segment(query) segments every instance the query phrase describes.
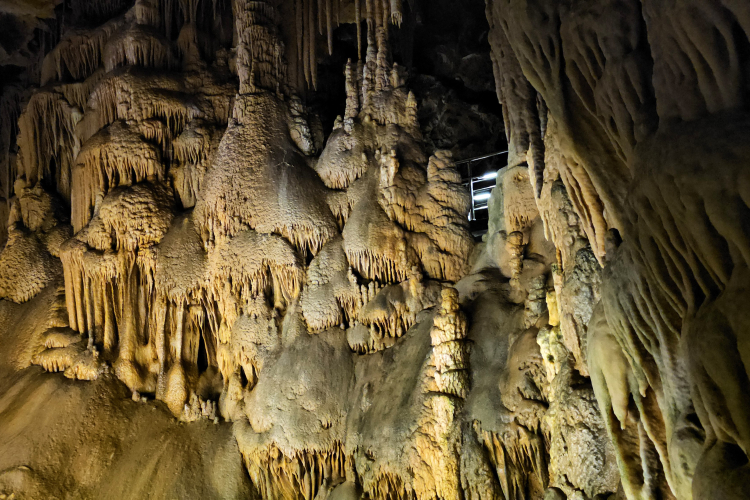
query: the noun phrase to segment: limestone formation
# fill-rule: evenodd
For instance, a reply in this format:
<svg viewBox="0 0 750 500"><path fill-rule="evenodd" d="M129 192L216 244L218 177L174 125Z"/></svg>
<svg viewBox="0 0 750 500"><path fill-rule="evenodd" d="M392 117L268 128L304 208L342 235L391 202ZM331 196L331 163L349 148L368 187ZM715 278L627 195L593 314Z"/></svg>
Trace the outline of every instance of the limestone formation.
<svg viewBox="0 0 750 500"><path fill-rule="evenodd" d="M750 473L750 378L744 301L750 276L747 160L750 9L741 2L607 0L602 2L486 0L485 34L463 31L455 35L483 45L495 81L469 82L470 77L441 69L425 76L435 61L462 59L450 44L431 47L424 29L451 30L460 25L439 0L71 0L63 2L0 2L0 498L261 498L306 500L745 499ZM496 183L487 202L486 233L467 217L480 198L466 190L466 169L490 164L468 163L453 155L477 147L462 140L472 131L449 113L441 114L464 95L476 99L464 116L486 116L477 103L494 84L509 151L498 171L467 171ZM436 140L430 131L466 128ZM473 53L459 67L467 68L482 58ZM477 11L470 0L461 16Z"/></svg>
<svg viewBox="0 0 750 500"><path fill-rule="evenodd" d="M741 484L747 484L746 453L742 432L748 401L743 392L733 392L745 381L746 371L738 361L742 356L741 312L724 308L742 294L736 283L747 267L737 236L745 234L742 167L746 155L735 135L745 129L745 79L736 72L747 67L747 8L731 3L602 2L594 6L488 1L497 74L512 66L515 87L499 85L498 91L527 114L535 102L545 102L536 120L547 125L541 135L545 149L540 201L548 233L561 251L563 274L554 286L563 318L567 304L593 292L600 305L561 323L562 341L574 355L576 365L587 365L618 461L624 494L629 498L742 498ZM594 255L606 268L599 279L592 272L591 258L582 255L582 236L589 241ZM552 219L563 185L569 196L568 221ZM587 287L570 288L565 266L580 275ZM517 133L529 132L527 118ZM709 145L723 154L708 154ZM727 36L708 37L709 32Z"/></svg>

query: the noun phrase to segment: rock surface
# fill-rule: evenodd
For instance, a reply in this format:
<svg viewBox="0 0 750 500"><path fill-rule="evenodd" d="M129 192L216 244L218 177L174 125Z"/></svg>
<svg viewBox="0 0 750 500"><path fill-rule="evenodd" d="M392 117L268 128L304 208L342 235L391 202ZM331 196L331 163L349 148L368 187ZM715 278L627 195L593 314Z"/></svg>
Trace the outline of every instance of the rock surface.
<svg viewBox="0 0 750 500"><path fill-rule="evenodd" d="M749 267L747 114L750 11L740 2L608 0L604 2L360 0L166 0L38 2L0 2L0 69L0 498L151 498L599 500L745 498L750 431L745 308ZM503 149L509 154L483 166L498 171L482 242L474 241L467 218L471 201L455 160Z"/></svg>

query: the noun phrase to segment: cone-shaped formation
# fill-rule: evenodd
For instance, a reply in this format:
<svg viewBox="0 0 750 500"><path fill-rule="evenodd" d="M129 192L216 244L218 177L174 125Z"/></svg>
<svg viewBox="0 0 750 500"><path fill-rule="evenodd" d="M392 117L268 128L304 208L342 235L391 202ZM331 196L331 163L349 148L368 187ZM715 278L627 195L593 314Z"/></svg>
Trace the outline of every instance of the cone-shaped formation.
<svg viewBox="0 0 750 500"><path fill-rule="evenodd" d="M287 104L271 93L263 92L257 94L239 96L235 106L233 120L221 141L213 164L206 173L202 198L195 207L206 241L215 242L235 234L244 227L250 227L262 233L279 233L302 252L317 253L323 245L337 233L337 225L325 201L325 188L305 160L293 141L290 133Z"/></svg>
<svg viewBox="0 0 750 500"><path fill-rule="evenodd" d="M253 481L267 498L313 498L325 484L337 484L345 479L347 458L342 446L345 437L346 413L354 367L353 360L344 340L342 331L336 328L312 336L307 333L297 310L290 310L284 322L282 336L283 348L274 363L264 368L257 385L244 399L244 418L237 422L236 434L239 446ZM320 364L321 359L331 360Z"/></svg>

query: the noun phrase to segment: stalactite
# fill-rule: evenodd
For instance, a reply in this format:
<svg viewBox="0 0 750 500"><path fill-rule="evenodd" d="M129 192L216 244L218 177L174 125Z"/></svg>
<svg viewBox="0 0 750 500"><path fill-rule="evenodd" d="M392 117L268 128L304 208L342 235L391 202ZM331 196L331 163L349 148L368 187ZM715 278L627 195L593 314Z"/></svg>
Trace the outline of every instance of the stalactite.
<svg viewBox="0 0 750 500"><path fill-rule="evenodd" d="M155 2L151 0L136 0L133 9L134 16L137 23L148 25L155 27L159 27L162 25L163 13L160 8L161 6L161 2Z"/></svg>
<svg viewBox="0 0 750 500"><path fill-rule="evenodd" d="M372 353L389 348L411 328L417 323L417 315L424 310L435 305L435 302L431 299L435 294L428 290L422 280L422 274L413 268L406 281L395 285L381 285L372 281L366 286L362 284L356 301L346 305L341 301L345 311L354 325L347 332L347 339L352 350L361 354Z"/></svg>
<svg viewBox="0 0 750 500"><path fill-rule="evenodd" d="M33 364L40 365L46 372L63 372L73 365L75 359L85 351L85 348L80 341L79 343L64 347L47 349L35 355L32 360Z"/></svg>
<svg viewBox="0 0 750 500"><path fill-rule="evenodd" d="M390 35L389 33L390 13L390 0L381 0L380 6L381 21L381 25L384 32L384 39L387 41Z"/></svg>
<svg viewBox="0 0 750 500"><path fill-rule="evenodd" d="M306 24L304 23L303 0L295 0L295 31L297 47L297 57L300 63L304 57L304 27Z"/></svg>
<svg viewBox="0 0 750 500"><path fill-rule="evenodd" d="M181 82L169 75L162 74L148 77L140 72L127 69L114 71L103 77L93 89L83 118L76 128L76 136L84 143L102 129L117 120L134 121L143 127L143 133L147 134L160 128L144 123L154 118L162 119L171 136L179 135L187 122L196 118L203 117L203 112L191 102ZM132 95L138 97L131 100ZM166 145L166 141L159 141Z"/></svg>
<svg viewBox="0 0 750 500"><path fill-rule="evenodd" d="M390 7L392 23L400 27L402 23L403 19L403 11L402 0L390 0Z"/></svg>
<svg viewBox="0 0 750 500"><path fill-rule="evenodd" d="M82 110L85 110L90 96L94 89L107 72L101 67L96 70L82 82L59 84L55 86L55 90L61 93L70 104Z"/></svg>
<svg viewBox="0 0 750 500"><path fill-rule="evenodd" d="M65 245L61 253L65 275L67 306L71 327L89 336L89 350L95 353L101 345L107 358L117 357L114 367L116 375L134 391L153 392L157 373L142 373L137 365L140 359L155 354L157 338L153 335L147 344L142 343L142 331L156 332L161 327L155 324L151 303L154 287L155 259L151 245L166 233L172 215L169 194L157 187L152 188L139 185L106 198L96 219ZM94 376L100 366L95 356L84 363L76 364L74 376L78 378ZM117 236L113 240L98 241L96 227L104 224L103 232ZM113 251L102 254L95 249L102 249L104 244L113 247ZM142 222L134 227L133 222L138 217Z"/></svg>
<svg viewBox="0 0 750 500"><path fill-rule="evenodd" d="M179 1L171 0L165 0L157 3L157 4L162 10L160 17L163 22L165 34L168 39L172 37L173 26L177 17L179 6Z"/></svg>
<svg viewBox="0 0 750 500"><path fill-rule="evenodd" d="M352 264L361 274L369 279L379 279L385 282L393 283L405 280L407 271L393 260L389 258L367 250L357 252L347 251L347 257Z"/></svg>
<svg viewBox="0 0 750 500"><path fill-rule="evenodd" d="M258 488L263 498L282 498L311 500L318 495L326 481L336 483L346 476L345 466L347 461L342 443L335 443L330 450L317 452L310 450L301 451L293 456L286 456L275 446L245 454L245 462L252 481Z"/></svg>
<svg viewBox="0 0 750 500"><path fill-rule="evenodd" d="M418 498L415 491L398 475L386 472L382 472L371 482L364 485L364 489L368 492L369 497L378 500L403 499L406 500L415 500Z"/></svg>
<svg viewBox="0 0 750 500"><path fill-rule="evenodd" d="M198 121L190 123L186 130L171 143L175 164L172 164L169 173L173 180L176 191L180 198L184 208L193 207L202 188L204 177L219 143L223 130L216 130L204 123Z"/></svg>
<svg viewBox="0 0 750 500"><path fill-rule="evenodd" d="M355 21L357 33L357 47L358 61L362 61L362 40L361 17L361 0L354 0L355 12Z"/></svg>
<svg viewBox="0 0 750 500"><path fill-rule="evenodd" d="M368 41L372 33L374 33L375 23L375 15L373 7L373 2L378 0L365 0L365 7L366 7L365 11L366 21L368 33Z"/></svg>
<svg viewBox="0 0 750 500"><path fill-rule="evenodd" d="M308 34L310 23L310 13L311 9L310 4L311 0L303 0L303 5L304 27L301 31L301 35L303 38L303 54L302 54L305 79L308 86L312 84L311 77L311 59L310 54L311 50L310 45L310 38Z"/></svg>
<svg viewBox="0 0 750 500"><path fill-rule="evenodd" d="M18 120L21 110L21 102L24 91L20 85L7 85L0 97L0 196L7 202L13 194L13 184L17 176L12 159L11 148L13 144L14 129L18 127ZM0 214L0 235L4 234L7 221L6 211ZM1 235L0 240L5 238ZM7 205L3 208L8 209Z"/></svg>
<svg viewBox="0 0 750 500"><path fill-rule="evenodd" d="M347 261L341 245L341 239L335 239L330 242L318 253L309 266L306 286L300 302L304 318L309 328L313 331L321 332L331 327L339 326L344 321L354 320L354 309L358 310L361 305L360 289Z"/></svg>
<svg viewBox="0 0 750 500"><path fill-rule="evenodd" d="M314 89L317 89L317 67L316 44L316 35L314 25L315 21L314 4L315 0L310 0L309 6L308 31L309 40L308 45L309 66L310 68L311 82Z"/></svg>
<svg viewBox="0 0 750 500"><path fill-rule="evenodd" d="M256 1L246 3L234 1L235 27L238 39L237 58L238 75L240 80L240 94L254 92L259 88L281 93L287 85L286 63L283 58L284 52L283 42L279 34L278 25L278 14L275 7L267 2Z"/></svg>
<svg viewBox="0 0 750 500"><path fill-rule="evenodd" d="M39 91L32 96L18 120L19 134L17 139L19 150L19 171L29 183L33 184L42 179L54 180L58 191L65 199L69 199L72 164L80 146L74 131L82 116L80 110L73 108L59 93L48 91Z"/></svg>
<svg viewBox="0 0 750 500"><path fill-rule="evenodd" d="M327 197L327 203L331 211L336 218L340 229L342 230L352 210L352 205L345 192L336 191L332 191Z"/></svg>
<svg viewBox="0 0 750 500"><path fill-rule="evenodd" d="M84 146L78 156L76 165L72 173L72 221L75 232L81 229L90 221L91 211L96 204L97 197L105 195L114 187L131 185L149 178L163 179L165 171L159 151L152 145L143 141L136 131L120 122L116 122L90 139Z"/></svg>
<svg viewBox="0 0 750 500"><path fill-rule="evenodd" d="M151 67L156 68L170 68L173 64L170 42L154 29L144 25L134 24L117 32L107 41L102 54L102 59L107 72L123 65Z"/></svg>
<svg viewBox="0 0 750 500"><path fill-rule="evenodd" d="M548 483L544 439L534 429L530 430L518 424L512 425L510 430L500 435L494 432L483 430L479 423L475 423L475 430L488 453L491 461L497 472L501 487L505 498L517 498L528 490L530 480L528 470L533 473L534 478L543 489Z"/></svg>
<svg viewBox="0 0 750 500"><path fill-rule="evenodd" d="M333 37L332 14L332 6L331 4L332 0L325 0L326 20L326 31L327 35L328 51L329 55L333 55Z"/></svg>
<svg viewBox="0 0 750 500"><path fill-rule="evenodd" d="M317 4L317 16L318 34L323 35L325 27L324 28L324 23L327 15L325 11L325 4L326 0L314 0Z"/></svg>
<svg viewBox="0 0 750 500"><path fill-rule="evenodd" d="M114 15L120 13L123 9L128 7L130 3L120 0L109 1L99 0L71 0L68 5L74 19L97 20L110 18ZM63 21L63 31L66 26Z"/></svg>
<svg viewBox="0 0 750 500"><path fill-rule="evenodd" d="M374 23L374 33L377 33L377 29L383 25L383 14L382 10L383 6L383 0L371 0L372 6L372 15Z"/></svg>
<svg viewBox="0 0 750 500"><path fill-rule="evenodd" d="M248 303L250 299L270 290L273 283L280 292L285 303L290 303L298 296L303 285L302 266L297 255L285 241L274 235L262 235L249 230L243 232L219 246L213 254L209 264L212 271L212 281L218 283L231 282L231 288L235 296L241 299L241 304ZM261 258L257 258L258 255L265 255Z"/></svg>
<svg viewBox="0 0 750 500"><path fill-rule="evenodd" d="M339 23L340 9L339 0L298 0L295 4L296 28L297 45L299 57L299 62L301 69L304 73L307 85L316 88L317 82L317 34L325 34L329 55L333 54L333 20L335 14L337 23ZM317 17L317 33L315 28ZM357 2L356 8L360 7Z"/></svg>
<svg viewBox="0 0 750 500"><path fill-rule="evenodd" d="M41 76L41 81L43 85L55 80L62 80L67 72L76 80L83 79L91 75L102 63L105 47L110 37L124 26L126 21L125 17L120 17L109 21L101 26L92 30L71 30L45 57L42 65Z"/></svg>

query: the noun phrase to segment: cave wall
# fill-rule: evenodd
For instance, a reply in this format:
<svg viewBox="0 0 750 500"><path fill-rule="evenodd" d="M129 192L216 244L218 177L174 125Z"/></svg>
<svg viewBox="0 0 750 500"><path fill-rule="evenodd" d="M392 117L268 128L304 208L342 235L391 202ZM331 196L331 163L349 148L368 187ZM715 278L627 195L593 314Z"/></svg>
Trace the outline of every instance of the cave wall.
<svg viewBox="0 0 750 500"><path fill-rule="evenodd" d="M728 306L742 297L742 277L747 271L744 238L748 210L744 192L746 111L748 58L748 8L741 2L559 2L487 1L498 91L511 117L509 135L534 171L541 204L548 184L563 181L596 256L604 266L600 300L586 336L580 339L602 411L615 449L627 498L742 498L747 479L745 427L747 421L746 368L741 309ZM540 137L534 124L547 121L546 128ZM534 114L535 109L543 101L545 113ZM544 162L536 151L544 145Z"/></svg>

